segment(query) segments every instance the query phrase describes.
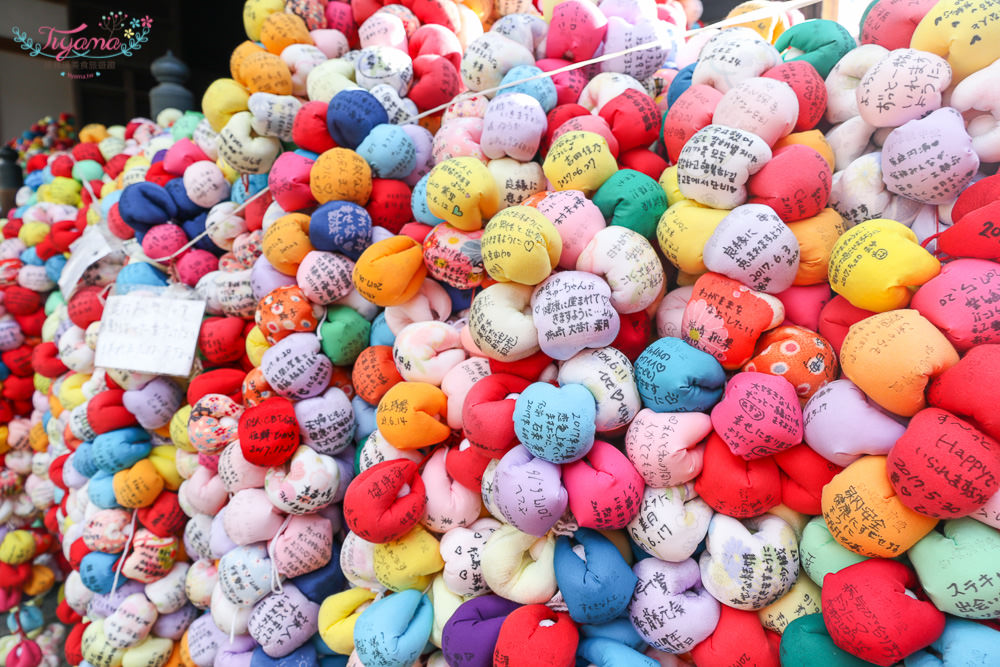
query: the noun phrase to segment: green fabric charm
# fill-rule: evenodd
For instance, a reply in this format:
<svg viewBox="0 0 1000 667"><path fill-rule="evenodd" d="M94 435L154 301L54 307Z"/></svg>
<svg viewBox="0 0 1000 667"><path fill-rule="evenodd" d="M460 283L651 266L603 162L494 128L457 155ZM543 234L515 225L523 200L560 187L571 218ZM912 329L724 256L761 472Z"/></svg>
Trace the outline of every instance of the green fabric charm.
<svg viewBox="0 0 1000 667"><path fill-rule="evenodd" d="M621 169L610 177L594 194L592 201L599 209L609 224L626 227L649 239L655 234L658 221L669 205L663 190L655 180L643 173L629 169Z"/></svg>
<svg viewBox="0 0 1000 667"><path fill-rule="evenodd" d="M813 65L824 79L840 59L857 46L855 41L846 28L833 21L821 19L804 22L793 26L781 34L774 46L781 54L790 47L804 53L793 57L782 56L786 62L802 60Z"/></svg>
<svg viewBox="0 0 1000 667"><path fill-rule="evenodd" d="M320 325L321 349L334 365L346 366L354 363L359 354L367 347L371 326L369 322L350 307L338 305L328 307L325 322Z"/></svg>
<svg viewBox="0 0 1000 667"><path fill-rule="evenodd" d="M870 663L856 657L836 646L826 630L822 614L811 614L796 619L787 626L782 634L779 651L781 667L811 667L820 663L826 667L870 667Z"/></svg>

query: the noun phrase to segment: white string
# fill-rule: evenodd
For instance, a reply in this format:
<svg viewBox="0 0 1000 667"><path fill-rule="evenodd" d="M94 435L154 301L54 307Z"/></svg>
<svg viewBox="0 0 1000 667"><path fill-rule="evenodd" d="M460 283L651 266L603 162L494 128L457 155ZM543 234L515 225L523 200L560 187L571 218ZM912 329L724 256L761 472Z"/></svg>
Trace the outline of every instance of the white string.
<svg viewBox="0 0 1000 667"><path fill-rule="evenodd" d="M187 243L176 251L167 256L160 258L150 258L149 261L157 263L162 263L170 260L183 253L209 234L209 229L206 223L206 229L194 237ZM264 188L247 199L227 215L235 215L241 212L251 203L265 194L269 192L269 187L265 186Z"/></svg>
<svg viewBox="0 0 1000 667"><path fill-rule="evenodd" d="M323 317L319 321L315 332L318 339L322 345L323 339L321 329L323 325L327 322L328 314L328 309L325 309Z"/></svg>
<svg viewBox="0 0 1000 667"><path fill-rule="evenodd" d="M502 90L541 79L547 78L626 55L660 46L663 44L654 40L619 51L571 64L546 72L541 73L522 79L479 91L468 91L455 96L451 101L410 117L410 122L414 122L445 110L459 101L482 95L489 95ZM776 2L760 9L724 19L715 23L683 32L680 36L687 37L710 30L735 26L773 17L778 14L820 3L824 0L791 0L787 2Z"/></svg>
<svg viewBox="0 0 1000 667"><path fill-rule="evenodd" d="M83 178L82 181L83 186L91 196L91 204L96 204L100 199L95 193L91 186L89 179Z"/></svg>
<svg viewBox="0 0 1000 667"><path fill-rule="evenodd" d="M267 547L267 551L270 561L271 573L272 577L271 584L271 589L272 593L279 594L283 592L283 588L280 579L280 574L278 571L274 551L276 541L289 524L293 515L289 514L285 518L276 534L269 542Z"/></svg>
<svg viewBox="0 0 1000 667"><path fill-rule="evenodd" d="M120 575L123 568L123 565L136 532L135 525L136 527L137 511L133 508L130 533L121 556L117 565L111 591L112 596L117 588Z"/></svg>

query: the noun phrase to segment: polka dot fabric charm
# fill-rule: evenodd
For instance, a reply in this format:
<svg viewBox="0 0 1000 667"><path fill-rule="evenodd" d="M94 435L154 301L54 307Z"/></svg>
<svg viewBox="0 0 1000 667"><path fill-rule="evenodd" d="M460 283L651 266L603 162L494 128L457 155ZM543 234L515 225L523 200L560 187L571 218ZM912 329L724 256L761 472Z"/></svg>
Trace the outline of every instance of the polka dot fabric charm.
<svg viewBox="0 0 1000 667"><path fill-rule="evenodd" d="M743 367L743 371L764 373L782 376L791 383L800 399L810 399L819 389L837 378L838 367L835 353L829 343L820 336L803 327L793 326L782 326L767 332L758 342L759 352Z"/></svg>
<svg viewBox="0 0 1000 667"><path fill-rule="evenodd" d="M288 286L274 290L261 300L255 315L256 324L260 327L269 343L274 344L289 334L297 332L315 331L318 324L318 307L311 305L298 286Z"/></svg>

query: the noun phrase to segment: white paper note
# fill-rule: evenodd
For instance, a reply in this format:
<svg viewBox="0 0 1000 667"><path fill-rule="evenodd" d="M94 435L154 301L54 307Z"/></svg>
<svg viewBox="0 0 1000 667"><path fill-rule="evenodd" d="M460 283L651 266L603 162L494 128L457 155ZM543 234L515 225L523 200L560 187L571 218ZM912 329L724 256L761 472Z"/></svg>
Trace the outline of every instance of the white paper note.
<svg viewBox="0 0 1000 667"><path fill-rule="evenodd" d="M185 377L191 370L205 306L204 301L178 299L140 294L130 294L121 296L111 296L107 300L101 321L95 359L95 366Z"/></svg>
<svg viewBox="0 0 1000 667"><path fill-rule="evenodd" d="M71 254L61 273L58 282L60 290L67 302L72 295L87 268L104 257L110 254L113 250L97 227L93 226L88 226L80 237L70 245Z"/></svg>

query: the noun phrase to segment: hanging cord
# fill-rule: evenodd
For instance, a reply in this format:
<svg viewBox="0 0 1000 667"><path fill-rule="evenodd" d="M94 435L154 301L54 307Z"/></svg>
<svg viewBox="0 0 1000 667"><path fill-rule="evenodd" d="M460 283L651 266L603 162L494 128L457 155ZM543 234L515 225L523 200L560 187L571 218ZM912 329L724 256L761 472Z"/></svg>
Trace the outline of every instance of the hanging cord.
<svg viewBox="0 0 1000 667"><path fill-rule="evenodd" d="M149 258L149 261L157 263L167 262L175 258L193 246L209 234L209 230L206 226L206 230L197 235L187 243L176 251L164 257L158 258ZM251 203L265 194L269 192L269 187L265 187L247 199L227 215L235 215L241 212Z"/></svg>
<svg viewBox="0 0 1000 667"><path fill-rule="evenodd" d="M929 244L940 235L943 231L940 226L940 217L937 206L934 206L934 213L935 223L934 221L935 232L926 238L920 245L926 249Z"/></svg>
<svg viewBox="0 0 1000 667"><path fill-rule="evenodd" d="M17 605L12 609L15 620L17 628L17 633L21 636L22 640L27 638L27 634L24 632L21 617L21 605Z"/></svg>
<svg viewBox="0 0 1000 667"><path fill-rule="evenodd" d="M456 96L449 102L412 116L409 122L415 122L443 111L458 102L478 96L491 94L540 79L551 78L559 74L572 71L634 53L662 46L660 41L650 41L622 50L568 65L522 79L479 91L467 91ZM679 36L688 37L711 30L741 25L764 19L772 18L778 14L820 3L823 0L791 0L793 1L779 3L720 21L710 25L685 31Z"/></svg>
<svg viewBox="0 0 1000 667"><path fill-rule="evenodd" d="M929 236L920 244L922 248L927 249L927 247L946 231L941 229L939 212L937 206L934 207L935 225L935 233ZM949 261L954 258L950 255L942 250L937 244L932 254L940 260Z"/></svg>
<svg viewBox="0 0 1000 667"><path fill-rule="evenodd" d="M275 536L268 542L267 551L270 560L271 576L271 592L277 594L283 593L283 588L280 579L280 574L278 571L274 551L276 541L288 526L293 515L289 514L285 518Z"/></svg>
<svg viewBox="0 0 1000 667"><path fill-rule="evenodd" d="M117 565L111 591L112 596L116 590L123 566L136 531L137 510L133 509L131 522L130 533Z"/></svg>
<svg viewBox="0 0 1000 667"><path fill-rule="evenodd" d="M91 201L89 205L95 205L100 199L95 193L88 179L83 179L82 182L83 186L90 195L91 197Z"/></svg>

